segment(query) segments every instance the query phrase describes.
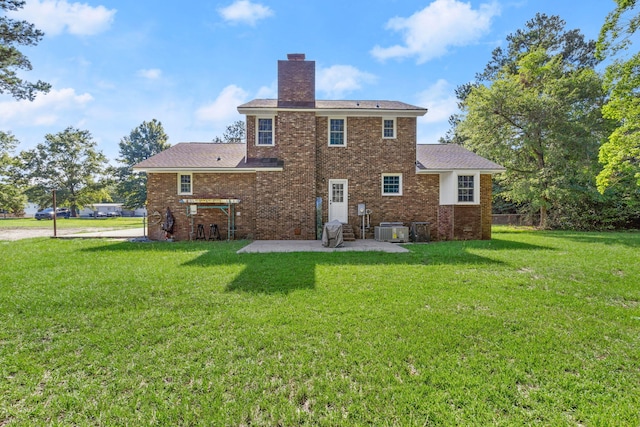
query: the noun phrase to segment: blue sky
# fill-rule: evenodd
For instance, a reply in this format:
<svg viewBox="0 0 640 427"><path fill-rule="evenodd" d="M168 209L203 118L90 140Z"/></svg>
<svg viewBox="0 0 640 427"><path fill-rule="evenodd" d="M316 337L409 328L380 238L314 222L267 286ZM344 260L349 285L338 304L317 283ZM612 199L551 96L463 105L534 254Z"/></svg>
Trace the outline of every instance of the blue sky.
<svg viewBox="0 0 640 427"><path fill-rule="evenodd" d="M506 36L520 28L538 12L560 15L567 23L567 29L578 28L589 38L596 38L607 13L615 7L613 0L358 0L354 1L228 0L223 1L109 0L28 0L24 9L9 16L28 20L47 33L39 45L22 49L32 62L34 70L22 75L30 81L41 79L54 85L49 95L39 95L34 102L16 101L8 96L0 96L0 130L11 131L21 142L18 150L29 149L44 141L44 136L72 126L91 131L101 151L112 160L118 156L118 141L145 120L160 119L171 142L209 141L222 134L227 125L241 118L235 107L254 98L276 98L277 89L277 60L286 59L287 53L305 53L308 60L316 60L317 99L343 99L398 100L430 109L418 125L418 143L434 143L448 130L447 117L456 110L454 87L469 81L486 65L495 46L504 45Z"/></svg>

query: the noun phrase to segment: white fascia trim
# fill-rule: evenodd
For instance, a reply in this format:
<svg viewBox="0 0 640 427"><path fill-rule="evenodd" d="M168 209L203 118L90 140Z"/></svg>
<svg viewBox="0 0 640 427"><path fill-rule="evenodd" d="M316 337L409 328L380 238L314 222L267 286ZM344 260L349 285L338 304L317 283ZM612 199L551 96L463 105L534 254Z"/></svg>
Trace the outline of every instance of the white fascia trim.
<svg viewBox="0 0 640 427"><path fill-rule="evenodd" d="M427 111L425 110L394 110L372 109L324 109L320 110L315 110L316 116L320 117L331 116L344 116L367 117L395 117L393 118L402 117L420 117L425 115Z"/></svg>
<svg viewBox="0 0 640 427"><path fill-rule="evenodd" d="M419 117L423 116L427 113L427 109L421 110L396 110L374 109L327 109L305 108L257 108L238 108L238 113L245 115L261 116L276 115L280 112L314 112L318 117L335 116L379 117L387 116L399 117Z"/></svg>
<svg viewBox="0 0 640 427"><path fill-rule="evenodd" d="M507 172L503 169L491 170L463 169L420 169L416 168L416 174L437 174L446 173L459 172L471 174L473 173L486 174L490 174L492 175Z"/></svg>
<svg viewBox="0 0 640 427"><path fill-rule="evenodd" d="M281 171L284 169L280 167L281 168L244 168L240 169L224 168L192 168L188 169L189 173L197 172L210 173L254 173L258 171ZM156 173L172 173L187 172L183 169L165 168L149 168L145 169L137 168L132 169L139 172Z"/></svg>

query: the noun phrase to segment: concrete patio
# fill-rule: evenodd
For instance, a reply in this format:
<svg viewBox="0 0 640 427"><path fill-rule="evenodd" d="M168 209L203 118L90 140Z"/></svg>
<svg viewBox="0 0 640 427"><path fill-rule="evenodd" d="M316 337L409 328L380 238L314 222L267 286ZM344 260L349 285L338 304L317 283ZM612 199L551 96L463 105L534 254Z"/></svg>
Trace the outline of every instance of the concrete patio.
<svg viewBox="0 0 640 427"><path fill-rule="evenodd" d="M351 242L344 242L342 247L336 248L323 247L321 240L257 240L242 248L236 253L262 253L285 252L338 252L361 251L374 251L394 253L404 253L409 252L407 249L397 244L378 241L371 239L365 240L358 240Z"/></svg>

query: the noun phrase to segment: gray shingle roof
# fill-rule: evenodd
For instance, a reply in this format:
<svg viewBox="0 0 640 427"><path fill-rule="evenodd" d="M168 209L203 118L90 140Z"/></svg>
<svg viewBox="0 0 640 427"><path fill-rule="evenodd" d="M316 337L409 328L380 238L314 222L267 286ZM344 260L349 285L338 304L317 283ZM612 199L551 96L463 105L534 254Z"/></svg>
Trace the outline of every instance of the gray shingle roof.
<svg viewBox="0 0 640 427"><path fill-rule="evenodd" d="M133 169L140 170L166 169L177 170L206 170L230 169L283 168L283 162L275 158L250 158L245 163L245 144L241 143L224 144L220 143L179 143L160 153L135 165ZM456 170L478 170L496 172L504 171L505 168L474 153L458 145L452 144L417 144L417 172Z"/></svg>
<svg viewBox="0 0 640 427"><path fill-rule="evenodd" d="M426 111L426 108L416 106L397 101L375 100L316 100L316 104L315 108L319 110L328 109L328 110L339 109L381 110L416 111ZM277 108L277 99L255 99L239 106L238 109L247 108L258 108L273 109Z"/></svg>
<svg viewBox="0 0 640 427"><path fill-rule="evenodd" d="M417 144L417 170L426 172L431 170L435 171L450 170L474 170L493 171L497 172L506 170L505 168L470 151L459 145L453 144Z"/></svg>
<svg viewBox="0 0 640 427"><path fill-rule="evenodd" d="M282 167L282 162L272 158L260 159L250 159L245 163L245 150L246 144L242 143L179 143L135 165L134 170L160 169L190 170L195 169L242 169L265 168L277 168Z"/></svg>

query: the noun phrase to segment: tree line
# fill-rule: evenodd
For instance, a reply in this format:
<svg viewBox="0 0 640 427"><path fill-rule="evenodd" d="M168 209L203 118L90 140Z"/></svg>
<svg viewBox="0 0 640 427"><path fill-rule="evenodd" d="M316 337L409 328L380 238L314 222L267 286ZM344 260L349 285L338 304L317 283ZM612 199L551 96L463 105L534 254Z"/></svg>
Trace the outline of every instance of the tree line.
<svg viewBox="0 0 640 427"><path fill-rule="evenodd" d="M52 190L56 190L57 204L70 207L72 217L83 207L97 202L120 202L125 208L132 209L144 206L146 202L146 174L132 171L134 165L170 147L167 135L160 121L153 119L143 122L119 141L119 155L116 166L109 165L108 160L97 148L97 144L89 131L70 127L56 134L45 134L44 142L37 145L34 149L21 151L14 156L13 152L18 145L17 139L10 133L0 131L0 209L20 215L28 200L42 207L51 206ZM222 137L214 137L213 142L223 143L244 142L244 121L237 121L228 126Z"/></svg>
<svg viewBox="0 0 640 427"><path fill-rule="evenodd" d="M640 228L640 54L636 52L629 57L622 54L630 45L630 38L640 23L635 0L617 0L618 7L607 16L598 41L588 40L576 29L566 30L566 22L559 17L538 14L521 29L508 36L506 47L494 49L490 60L482 72L477 73L474 81L457 88L456 93L460 112L450 118L451 129L440 142L460 144L506 167L507 172L494 177L494 213L521 213L543 228L585 229ZM610 62L604 73L599 73L596 68L606 58Z"/></svg>

